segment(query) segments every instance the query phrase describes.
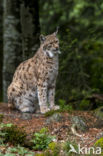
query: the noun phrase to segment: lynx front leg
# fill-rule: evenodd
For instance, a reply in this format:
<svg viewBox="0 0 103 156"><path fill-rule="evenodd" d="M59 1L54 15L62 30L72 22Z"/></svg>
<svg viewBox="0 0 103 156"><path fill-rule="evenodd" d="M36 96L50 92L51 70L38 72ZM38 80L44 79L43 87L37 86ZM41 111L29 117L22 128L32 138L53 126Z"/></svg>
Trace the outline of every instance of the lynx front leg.
<svg viewBox="0 0 103 156"><path fill-rule="evenodd" d="M44 84L43 86L38 86L37 93L38 91L38 99L41 113L45 113L50 110L48 106L47 99L47 88Z"/></svg>
<svg viewBox="0 0 103 156"><path fill-rule="evenodd" d="M56 110L59 109L59 106L55 105L55 86L52 86L52 87L48 89L48 101L50 105L50 109Z"/></svg>

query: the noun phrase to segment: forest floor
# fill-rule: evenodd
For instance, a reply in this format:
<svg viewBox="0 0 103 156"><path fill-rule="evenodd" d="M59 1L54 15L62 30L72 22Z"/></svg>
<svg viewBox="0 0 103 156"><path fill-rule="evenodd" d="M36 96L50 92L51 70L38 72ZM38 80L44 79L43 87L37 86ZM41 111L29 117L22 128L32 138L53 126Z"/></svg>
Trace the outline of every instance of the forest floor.
<svg viewBox="0 0 103 156"><path fill-rule="evenodd" d="M9 110L11 109L7 108L7 104L6 104L2 103L4 104L0 104L0 114L4 114L3 123L11 123L16 125L19 127L23 127L26 132L27 132L28 136L32 135L33 133L38 131L43 127L47 127L52 135L54 135L57 137L57 141L64 141L69 140L73 142L74 141L82 146L86 145L88 147L92 146L102 135L103 138L103 126L96 126L98 125L98 121L93 112L87 111L73 111L69 113L67 112L62 113L63 119L59 122L52 122L48 124L47 121L46 123L48 117L43 116L45 115L34 114L32 115L32 119L26 120L21 119L21 113L17 111ZM77 131L80 136L75 135L71 130L72 123L71 122L71 118L74 116L79 116L85 119L86 123L89 129L84 132Z"/></svg>

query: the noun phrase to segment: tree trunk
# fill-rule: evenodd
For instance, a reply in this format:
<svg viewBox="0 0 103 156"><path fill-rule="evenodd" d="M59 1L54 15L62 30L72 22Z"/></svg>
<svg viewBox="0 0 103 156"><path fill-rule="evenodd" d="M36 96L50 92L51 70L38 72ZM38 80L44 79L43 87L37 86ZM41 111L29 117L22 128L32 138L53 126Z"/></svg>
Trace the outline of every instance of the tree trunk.
<svg viewBox="0 0 103 156"><path fill-rule="evenodd" d="M18 65L22 60L22 54L21 33L20 16L20 2L16 0L3 0L4 4L4 27L3 34L4 46L3 51L4 49L3 70L3 99L6 103L7 99L7 89L9 84L10 84L15 70Z"/></svg>
<svg viewBox="0 0 103 156"><path fill-rule="evenodd" d="M38 0L24 0L22 1L21 10L21 17L22 31L23 35L22 37L23 41L22 42L23 54L23 58L24 60L29 58L34 55L34 54L37 50L39 46L39 40L40 30L39 15L39 11Z"/></svg>
<svg viewBox="0 0 103 156"><path fill-rule="evenodd" d="M3 2L4 1L0 0L0 101L2 101L2 72L3 58Z"/></svg>

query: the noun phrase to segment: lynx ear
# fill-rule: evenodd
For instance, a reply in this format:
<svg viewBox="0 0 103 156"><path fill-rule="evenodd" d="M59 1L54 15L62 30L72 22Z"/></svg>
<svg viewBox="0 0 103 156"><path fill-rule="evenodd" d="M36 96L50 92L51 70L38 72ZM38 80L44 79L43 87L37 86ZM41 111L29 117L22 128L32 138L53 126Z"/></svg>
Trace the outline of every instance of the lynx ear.
<svg viewBox="0 0 103 156"><path fill-rule="evenodd" d="M55 30L54 34L57 35L59 28L59 26L57 26L56 31Z"/></svg>
<svg viewBox="0 0 103 156"><path fill-rule="evenodd" d="M45 36L41 34L40 37L40 42L43 43L46 39L46 37Z"/></svg>

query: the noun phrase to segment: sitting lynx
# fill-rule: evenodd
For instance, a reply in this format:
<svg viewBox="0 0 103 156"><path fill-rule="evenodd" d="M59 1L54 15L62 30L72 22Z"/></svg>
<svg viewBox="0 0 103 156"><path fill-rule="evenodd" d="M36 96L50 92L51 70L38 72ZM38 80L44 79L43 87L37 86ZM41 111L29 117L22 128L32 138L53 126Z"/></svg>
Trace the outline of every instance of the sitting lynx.
<svg viewBox="0 0 103 156"><path fill-rule="evenodd" d="M59 48L59 41L56 35L57 35L57 31L52 34L45 37L42 34L40 37L41 44L40 47L34 56L34 57L31 58L23 62L18 66L14 75L13 80L9 87L8 88L8 103L22 112L32 112L36 111L37 107L38 103L39 104L40 112L43 113L44 113L50 110L51 109L57 109L60 107L56 106L55 107L54 101L55 91L56 79L58 72L58 54L60 53Z"/></svg>

